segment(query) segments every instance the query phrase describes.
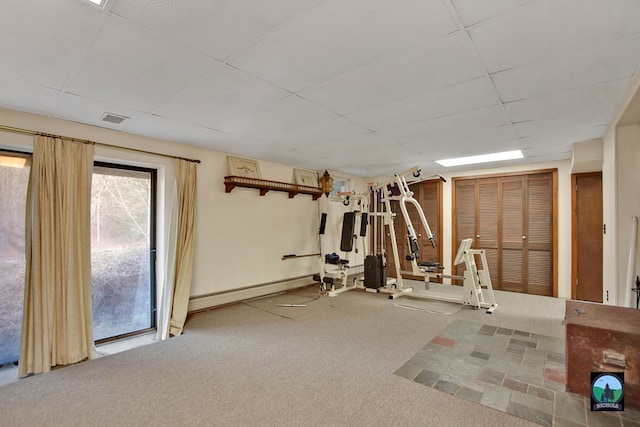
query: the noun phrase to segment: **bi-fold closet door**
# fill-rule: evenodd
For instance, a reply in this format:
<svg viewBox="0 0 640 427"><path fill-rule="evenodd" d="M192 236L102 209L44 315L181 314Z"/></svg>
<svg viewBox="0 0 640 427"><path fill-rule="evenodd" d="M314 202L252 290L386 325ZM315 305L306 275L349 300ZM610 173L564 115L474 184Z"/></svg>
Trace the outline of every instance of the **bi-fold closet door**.
<svg viewBox="0 0 640 427"><path fill-rule="evenodd" d="M557 270L555 248L556 234L554 222L556 201L556 170L550 170L519 174L468 178L454 178L453 183L454 193L453 224L454 252L463 238L474 238L473 248L485 250L494 289L542 295L555 295ZM463 274L464 266L458 266L455 274Z"/></svg>

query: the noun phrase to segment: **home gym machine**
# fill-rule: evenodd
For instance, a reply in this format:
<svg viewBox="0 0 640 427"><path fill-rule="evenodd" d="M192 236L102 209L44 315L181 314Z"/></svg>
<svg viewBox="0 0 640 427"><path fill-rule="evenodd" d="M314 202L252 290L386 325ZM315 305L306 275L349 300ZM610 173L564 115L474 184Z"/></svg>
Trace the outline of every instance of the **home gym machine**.
<svg viewBox="0 0 640 427"><path fill-rule="evenodd" d="M314 280L321 283L321 291L327 291L327 295L333 297L341 293L358 287L364 270L363 260L366 259L368 246L366 241L368 221L368 194L356 194L352 192L344 192L335 197L330 197L329 202L338 202L345 206L350 207L348 211L343 212L340 245L340 255L335 252L329 253L323 253L323 249L327 244L322 245L325 235L329 215L326 211L321 214L319 236L320 234L320 273L313 276ZM358 228L360 233L355 234Z"/></svg>
<svg viewBox="0 0 640 427"><path fill-rule="evenodd" d="M432 278L442 279L443 278L463 280L463 292L462 299L441 295L416 293L412 293L412 289L403 289L403 294L418 298L432 299L443 301L461 303L466 306L471 306L477 309L484 308L489 315L499 306L496 302L489 273L489 269L484 250L471 249L473 239L463 239L460 243L453 265L465 264L464 276L446 275L442 273L442 267L426 266L419 267L420 272L425 276L425 288L429 290L429 283ZM486 289L488 299L485 299L483 289ZM479 268L476 259L480 260L481 269Z"/></svg>
<svg viewBox="0 0 640 427"><path fill-rule="evenodd" d="M407 209L407 203L414 205L425 233L434 248L435 246L434 237L430 229L423 210L418 201L414 199L406 179L406 175L411 175L415 178L420 178L421 172L417 166L403 173L394 175L391 179L373 186L374 194L379 195L383 201L384 211L381 216L385 219L384 225L388 226L396 271L395 292L390 292L390 298L404 296L460 303L480 309L484 308L488 313L492 313L497 307L489 273L488 265L484 250L471 249L472 239L462 239L453 265L465 264L464 277L442 274L444 267L437 262L419 262L419 253L418 236L414 227ZM390 201L397 201L406 224L407 232L407 241L409 252L405 259L411 262L413 276L424 276L425 290L429 290L429 283L432 278L442 278L463 280L463 298L457 298L429 293L413 292L413 288L404 288L396 238ZM475 261L477 256L480 260L480 269ZM485 299L483 288L487 291L487 299Z"/></svg>
<svg viewBox="0 0 640 427"><path fill-rule="evenodd" d="M385 192L380 188L370 187L372 202L372 207L370 210L370 228L372 232L371 244L372 248L372 253L365 258L365 263L364 278L363 282L365 291L378 293L383 292L389 293L396 292L396 278L388 277L387 270L387 258L385 238L385 225L390 227L393 234L393 213L388 209L384 209L383 205L385 196Z"/></svg>

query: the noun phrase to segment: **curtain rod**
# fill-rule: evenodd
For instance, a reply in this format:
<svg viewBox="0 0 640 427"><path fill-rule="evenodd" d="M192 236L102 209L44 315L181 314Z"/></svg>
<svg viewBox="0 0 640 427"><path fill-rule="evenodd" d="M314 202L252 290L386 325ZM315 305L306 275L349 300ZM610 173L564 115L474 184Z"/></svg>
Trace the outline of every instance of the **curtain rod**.
<svg viewBox="0 0 640 427"><path fill-rule="evenodd" d="M75 138L40 132L19 128L2 125L0 125L0 130L10 131L10 132L44 136L62 139L107 147L115 148L147 154L183 160L196 163L201 163L201 161L197 159L192 159L183 157L160 153L139 149L119 146L110 144L102 143L84 139Z"/></svg>

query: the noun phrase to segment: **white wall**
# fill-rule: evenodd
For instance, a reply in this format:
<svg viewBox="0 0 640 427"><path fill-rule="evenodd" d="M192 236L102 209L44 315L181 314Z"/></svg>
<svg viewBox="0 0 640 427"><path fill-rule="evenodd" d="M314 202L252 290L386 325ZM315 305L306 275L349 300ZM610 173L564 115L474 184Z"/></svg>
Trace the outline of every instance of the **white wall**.
<svg viewBox="0 0 640 427"><path fill-rule="evenodd" d="M286 193L271 192L260 198L257 190L237 188L227 195L224 191L223 178L227 173L226 154L208 149L137 136L116 131L29 114L0 109L0 123L4 125L102 142L110 144L199 159L198 176L197 234L192 297L196 300L200 297L313 274L318 271L318 260L312 257L281 261L281 255L314 253L318 251L319 204L306 195L299 195L290 200ZM635 196L640 178L636 172L638 163L640 130L637 123L620 127L618 132L610 129L603 141L603 213L607 231L604 241L604 293L609 292L609 303L621 303L624 296L630 216L640 214L639 197ZM558 297L571 297L571 207L570 184L571 164L570 160L506 168L483 169L447 174L443 190L443 263L451 268L451 177L481 175L553 168L558 168L558 266ZM96 155L98 159L159 168L159 207L165 206L164 200L170 198L172 188L162 188L164 181L173 183L173 168L171 159L97 146ZM293 182L293 167L260 160L261 171L264 178L278 181ZM0 130L0 147L31 150L32 137ZM353 179L357 191L364 191L366 181ZM160 209L160 229L164 217L168 217L167 209ZM194 308L202 308L215 303L210 299ZM327 233L339 233L340 223ZM161 250L163 236L160 232L158 245Z"/></svg>
<svg viewBox="0 0 640 427"><path fill-rule="evenodd" d="M236 188L230 193L225 193L223 178L227 173L226 154L208 149L137 136L111 130L29 114L0 109L0 123L7 126L49 133L201 160L198 169L195 254L192 290L192 300L234 290L311 275L319 270L317 258L311 257L282 261L284 254L305 254L318 252L318 203L309 195L300 194L289 200L287 193L272 191L261 197L256 189ZM174 178L172 158L137 153L126 150L96 146L96 159L159 168L159 190L158 259L162 259L165 220L170 214L165 200L170 200ZM293 167L260 160L260 167L263 178L276 181L294 182ZM0 147L31 151L33 136L0 130ZM205 298L198 304L189 304L192 309L203 308L217 303L215 297ZM239 294L230 300L240 299L246 296ZM274 291L270 288L261 292Z"/></svg>
<svg viewBox="0 0 640 427"><path fill-rule="evenodd" d="M627 282L630 246L630 236L633 216L640 216L639 196L640 176L637 172L640 149L640 136L638 128L640 124L640 73L637 73L603 140L603 220L607 228L603 243L603 300L605 304L624 306L630 306L630 301L624 299L631 284ZM637 242L634 275L639 273L637 262L640 247Z"/></svg>
<svg viewBox="0 0 640 427"><path fill-rule="evenodd" d="M632 288L638 270L637 255L634 260L635 264L633 270L635 274L628 279L627 275L629 252L632 238L631 234L632 216L640 217L640 190L638 189L640 160L640 123L630 124L631 125L618 126L616 132L616 152L617 206L617 245L618 249L617 270L618 284L617 289L611 291L610 300L617 305L628 305L628 301L625 301L625 295L629 295L627 288ZM639 239L635 239L636 255L640 254ZM605 283L612 279L605 274Z"/></svg>

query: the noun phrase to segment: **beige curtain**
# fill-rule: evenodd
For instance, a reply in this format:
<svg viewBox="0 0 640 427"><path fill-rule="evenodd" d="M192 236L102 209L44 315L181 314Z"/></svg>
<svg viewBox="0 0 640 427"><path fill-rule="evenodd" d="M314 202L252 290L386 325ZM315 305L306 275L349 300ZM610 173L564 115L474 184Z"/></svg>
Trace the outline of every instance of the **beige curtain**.
<svg viewBox="0 0 640 427"><path fill-rule="evenodd" d="M69 364L93 357L95 351L93 338L91 309L90 218L91 183L94 149L93 145L36 135L28 192L26 227L26 270L24 308L19 372L20 376L49 372L52 366Z"/></svg>
<svg viewBox="0 0 640 427"><path fill-rule="evenodd" d="M175 280L173 288L173 298L170 327L170 334L176 336L182 333L187 314L190 293L194 252L195 234L196 179L196 163L179 159L174 160L176 175L178 210L178 224L176 250L175 275Z"/></svg>

